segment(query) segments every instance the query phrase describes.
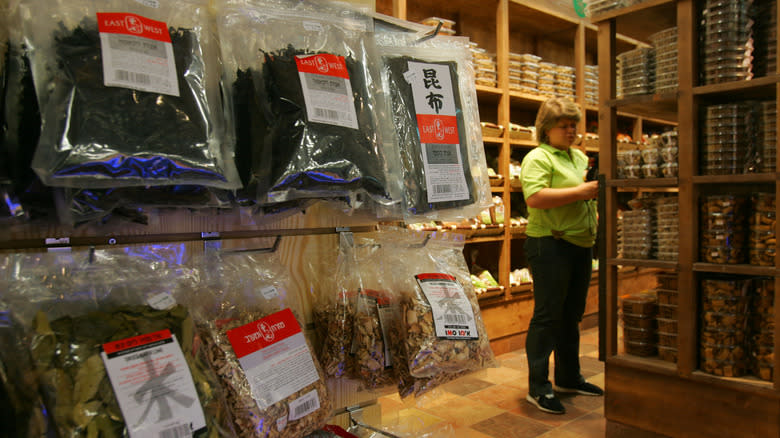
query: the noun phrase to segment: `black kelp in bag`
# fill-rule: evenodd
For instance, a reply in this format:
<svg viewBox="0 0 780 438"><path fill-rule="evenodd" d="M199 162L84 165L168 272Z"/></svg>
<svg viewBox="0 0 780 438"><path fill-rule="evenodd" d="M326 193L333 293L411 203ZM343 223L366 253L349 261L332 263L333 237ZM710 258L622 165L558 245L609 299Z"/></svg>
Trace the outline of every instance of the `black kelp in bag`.
<svg viewBox="0 0 780 438"><path fill-rule="evenodd" d="M388 155L382 142L382 128L376 101L377 77L370 57L369 20L352 12L331 10L304 2L293 3L262 1L237 2L226 1L220 14L220 34L227 77L233 85L233 108L237 111L249 111L249 115L235 114L238 154L246 157L242 176L257 187L257 200L262 204L309 198L347 198L351 201L365 195L383 205L392 204L398 182L388 178Z"/></svg>
<svg viewBox="0 0 780 438"><path fill-rule="evenodd" d="M45 2L38 0L23 0L22 12L48 11L25 26L25 38L30 43L35 83L39 93L52 91L42 102L43 128L33 167L45 183L55 186L101 188L125 186L194 184L227 189L237 188L240 184L233 162L233 145L226 136L219 89L219 62L207 1L191 0L162 5L146 2L114 0L97 4L91 1Z"/></svg>

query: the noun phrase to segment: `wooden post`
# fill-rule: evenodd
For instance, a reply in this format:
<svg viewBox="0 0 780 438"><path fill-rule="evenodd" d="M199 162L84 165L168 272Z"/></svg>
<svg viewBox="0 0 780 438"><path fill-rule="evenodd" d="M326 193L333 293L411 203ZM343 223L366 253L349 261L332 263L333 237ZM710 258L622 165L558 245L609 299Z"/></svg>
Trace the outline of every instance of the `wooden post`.
<svg viewBox="0 0 780 438"><path fill-rule="evenodd" d="M392 5L392 10L393 16L400 19L405 20L407 19L407 0L393 0Z"/></svg>
<svg viewBox="0 0 780 438"><path fill-rule="evenodd" d="M509 166L511 155L511 148L509 136L510 112L509 79L509 0L498 0L496 7L496 56L498 79L498 87L502 92L498 105L498 123L504 127L503 140L499 156L499 172L505 176L503 187L502 198L504 202L505 216L505 228L504 237L501 243L501 248L499 260L499 284L505 285L505 297L509 297L511 293L510 277L511 267L511 234L508 227L511 214L511 188L509 182Z"/></svg>
<svg viewBox="0 0 780 438"><path fill-rule="evenodd" d="M577 133L584 137L587 125L585 87L586 43L586 29L584 21L580 21L575 34L574 47L574 63L576 79L575 87L576 101L582 112L582 117L577 127Z"/></svg>

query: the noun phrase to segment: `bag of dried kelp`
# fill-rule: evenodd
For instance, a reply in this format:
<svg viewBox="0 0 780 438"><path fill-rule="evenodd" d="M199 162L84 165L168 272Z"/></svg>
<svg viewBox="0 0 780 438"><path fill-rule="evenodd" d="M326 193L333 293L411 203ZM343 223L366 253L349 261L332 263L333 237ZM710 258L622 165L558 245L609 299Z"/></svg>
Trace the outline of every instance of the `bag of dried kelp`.
<svg viewBox="0 0 780 438"><path fill-rule="evenodd" d="M399 372L408 372L408 376L402 375L399 392L402 396L413 394L418 395L465 373L497 365L489 341L476 297L472 288L468 269L462 252L464 243L462 237L457 235L434 235L427 237L406 232L387 232L384 245L390 248L397 263L391 266L396 280L395 289L400 296L401 304L401 330L403 347L397 355L405 360L404 366L399 366Z"/></svg>
<svg viewBox="0 0 780 438"><path fill-rule="evenodd" d="M355 208L370 199L380 206L390 205L399 197L400 177L389 175L393 155L386 152L382 136L389 128L380 113L385 109L379 103L379 84L371 36L372 22L370 18L349 10L315 2L274 0L222 0L218 11L220 36L227 81L232 85L229 94L235 114L238 151L243 181L257 188L257 199L260 204L269 204L298 199L344 199Z"/></svg>
<svg viewBox="0 0 780 438"><path fill-rule="evenodd" d="M407 223L434 220L459 221L473 217L492 205L471 58L467 37L438 37L421 41L418 34L383 32L376 35L378 50L382 60L382 82L391 114L403 172L403 192L404 216Z"/></svg>
<svg viewBox="0 0 780 438"><path fill-rule="evenodd" d="M89 0L20 0L24 38L28 44L36 90L40 97L43 126L32 167L47 185L86 188L105 188L129 186L194 184L227 189L236 189L240 184L233 160L234 146L225 135L225 118L220 95L218 47L208 0L186 0L174 2L115 0L96 2Z"/></svg>
<svg viewBox="0 0 780 438"><path fill-rule="evenodd" d="M226 392L228 406L233 418L237 435L241 437L301 437L322 427L330 416L331 406L322 370L302 329L299 300L288 288L289 275L276 253L223 252L205 257L193 264L202 275L193 300L198 302L198 324L210 362L220 378Z"/></svg>
<svg viewBox="0 0 780 438"><path fill-rule="evenodd" d="M52 417L58 436L184 436L205 437L232 436L231 424L217 377L208 364L189 311L175 300L184 270L170 266L158 257L147 258L141 249L130 256L119 251L98 251L64 256L47 254L11 256L16 265L8 294L8 306L14 310L14 317L26 327L25 341L31 354L47 411Z"/></svg>

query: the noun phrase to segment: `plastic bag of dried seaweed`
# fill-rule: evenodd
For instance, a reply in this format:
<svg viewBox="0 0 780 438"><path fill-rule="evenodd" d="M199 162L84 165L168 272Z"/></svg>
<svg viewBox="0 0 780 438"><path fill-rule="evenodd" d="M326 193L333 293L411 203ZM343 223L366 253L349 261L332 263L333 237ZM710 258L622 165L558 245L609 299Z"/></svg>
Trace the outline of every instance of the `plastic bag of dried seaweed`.
<svg viewBox="0 0 780 438"><path fill-rule="evenodd" d="M120 251L98 251L87 253L20 255L11 256L14 274L9 283L8 303L16 318L27 329L24 341L29 348L47 411L51 416L58 436L186 436L203 437L232 436L231 425L216 375L210 368L189 311L175 300L182 278L189 278L185 270L171 266L155 253L159 248L152 247L145 249L133 249L131 255Z"/></svg>
<svg viewBox="0 0 780 438"><path fill-rule="evenodd" d="M228 406L234 420L237 435L241 437L301 437L323 426L330 415L332 404L328 394L322 370L302 329L299 297L288 288L289 274L276 253L220 252L195 261L194 265L202 275L195 297L198 304L198 324L212 367L216 370L226 391Z"/></svg>
<svg viewBox="0 0 780 438"><path fill-rule="evenodd" d="M396 172L392 174L394 154L387 151L382 139L389 128L382 112L379 78L371 36L372 22L370 18L344 8L329 6L324 2L256 0L224 0L218 12L226 80L232 85L229 92L233 108L236 112L237 156L244 157L242 175L248 185L255 187L259 204L271 204L297 199L343 198L351 205L375 204L389 206L399 199L400 180Z"/></svg>
<svg viewBox="0 0 780 438"><path fill-rule="evenodd" d="M378 50L382 60L382 82L391 114L403 172L403 190L404 220L411 223L434 220L459 221L473 217L492 205L473 71L467 37L438 37L421 41L418 35L384 32L376 35Z"/></svg>
<svg viewBox="0 0 780 438"><path fill-rule="evenodd" d="M420 234L399 231L388 233L383 244L392 250L397 263L390 267L397 281L393 289L400 295L401 307L401 329L403 348L399 356L405 359L404 367L399 364L400 370L406 369L409 374L402 379L399 388L400 395L419 394L464 373L498 365L493 354L477 300L472 288L468 269L462 252L464 243L461 235L433 235L426 237Z"/></svg>
<svg viewBox="0 0 780 438"><path fill-rule="evenodd" d="M105 188L128 186L193 184L228 189L239 188L240 183L233 161L233 145L225 134L225 116L220 97L218 48L208 0L188 0L173 2L118 0L95 2L88 0L22 0L20 5L25 41L29 48L35 85L40 98L43 127L32 167L47 185L84 188Z"/></svg>

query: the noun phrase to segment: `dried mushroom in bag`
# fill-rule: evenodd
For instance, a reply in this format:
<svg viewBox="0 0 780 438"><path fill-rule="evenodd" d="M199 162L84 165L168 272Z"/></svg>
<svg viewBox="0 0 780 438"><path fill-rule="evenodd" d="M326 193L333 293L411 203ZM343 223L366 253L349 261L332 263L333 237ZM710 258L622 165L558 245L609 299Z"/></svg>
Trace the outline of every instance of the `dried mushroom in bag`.
<svg viewBox="0 0 780 438"><path fill-rule="evenodd" d="M311 347L305 337L292 311L288 308L277 312L271 313L244 311L234 318L204 322L201 328L205 345L210 360L225 388L229 408L234 420L238 437L301 437L322 427L330 416L331 406L321 368L311 354Z"/></svg>
<svg viewBox="0 0 780 438"><path fill-rule="evenodd" d="M50 321L44 312L37 312L33 323L30 347L46 403L59 435L63 437L91 436L115 436L159 434L191 434L195 437L213 437L229 435L227 415L216 378L198 347L200 343L188 310L180 305L164 310L139 305L119 307L111 311L95 311L79 316L66 316ZM127 413L133 411L134 426L129 431L126 423ZM183 370L174 353L178 349L187 363ZM187 375L190 375L195 394L188 391Z"/></svg>

